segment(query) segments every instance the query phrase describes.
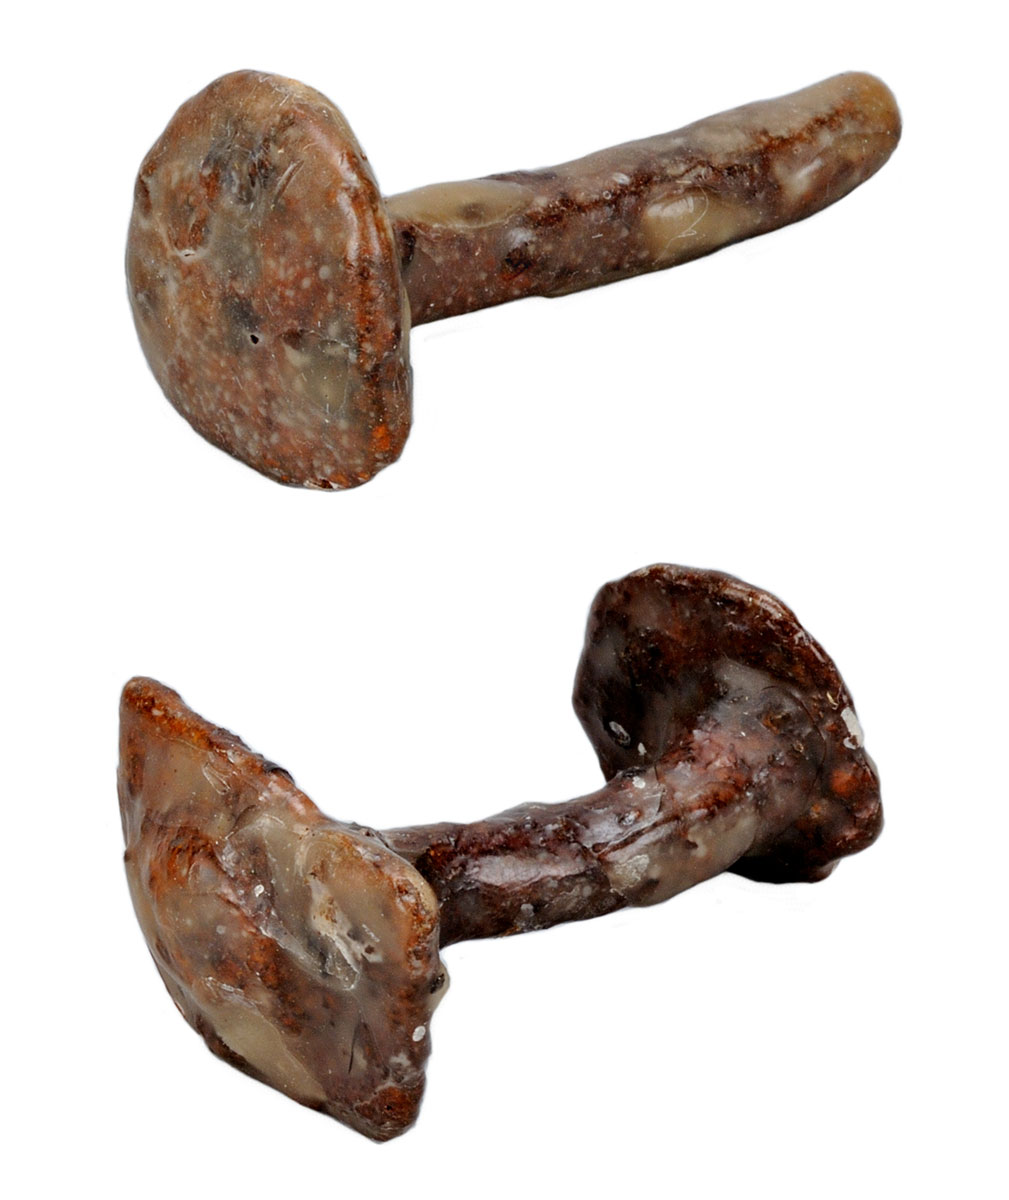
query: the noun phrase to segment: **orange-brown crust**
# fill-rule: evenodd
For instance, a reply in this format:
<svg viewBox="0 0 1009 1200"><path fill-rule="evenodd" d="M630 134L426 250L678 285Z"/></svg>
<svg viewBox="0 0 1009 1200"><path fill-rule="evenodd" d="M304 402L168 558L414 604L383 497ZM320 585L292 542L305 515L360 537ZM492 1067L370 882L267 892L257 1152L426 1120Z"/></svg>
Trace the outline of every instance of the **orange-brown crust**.
<svg viewBox="0 0 1009 1200"><path fill-rule="evenodd" d="M185 706L176 693L151 680L135 679L124 690L121 709L120 803L127 843L126 868L136 911L156 964L179 1009L215 1053L254 1077L380 1141L400 1134L415 1121L423 1090L431 1014L444 993L446 974L438 956L438 913L429 885L404 861L393 854L373 831L327 820L282 770L253 753L235 736L206 722Z"/></svg>
<svg viewBox="0 0 1009 1200"><path fill-rule="evenodd" d="M127 250L128 288L138 332L153 372L174 406L206 439L280 482L320 488L349 488L364 482L399 456L410 428L411 404L407 309L392 232L370 166L335 104L298 82L246 70L222 77L182 106L140 166Z"/></svg>

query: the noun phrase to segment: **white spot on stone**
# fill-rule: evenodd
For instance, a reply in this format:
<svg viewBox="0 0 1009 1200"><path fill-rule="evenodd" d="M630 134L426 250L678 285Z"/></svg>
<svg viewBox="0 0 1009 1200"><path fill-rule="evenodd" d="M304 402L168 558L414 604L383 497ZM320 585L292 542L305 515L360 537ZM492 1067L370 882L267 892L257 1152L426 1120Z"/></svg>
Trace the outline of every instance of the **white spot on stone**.
<svg viewBox="0 0 1009 1200"><path fill-rule="evenodd" d="M253 890L253 894L258 897L262 895L265 891L265 887L261 884L257 884Z"/></svg>
<svg viewBox="0 0 1009 1200"><path fill-rule="evenodd" d="M849 706L842 710L841 715L850 736L844 739L843 743L848 749L860 748L864 742L864 734L857 716L853 708Z"/></svg>
<svg viewBox="0 0 1009 1200"><path fill-rule="evenodd" d="M332 269L330 265L327 264L320 267L318 271L318 275L320 279L325 280L329 279L332 274Z"/></svg>
<svg viewBox="0 0 1009 1200"><path fill-rule="evenodd" d="M312 365L312 358L311 354L288 344L284 344L282 348L287 361L298 371L303 371Z"/></svg>
<svg viewBox="0 0 1009 1200"><path fill-rule="evenodd" d="M640 756L644 757L647 753L645 745L643 742L639 742L637 747L637 751Z"/></svg>
<svg viewBox="0 0 1009 1200"><path fill-rule="evenodd" d="M640 789L644 789L646 786L646 782L643 776L634 776L633 783L634 787Z"/></svg>
<svg viewBox="0 0 1009 1200"><path fill-rule="evenodd" d="M785 173L781 181L787 191L792 197L796 198L804 194L812 184L813 176L823 165L822 159L818 157L811 162L789 174ZM778 171L779 177L782 172Z"/></svg>
<svg viewBox="0 0 1009 1200"><path fill-rule="evenodd" d="M618 742L622 745L627 745L630 741L630 736L624 727L615 721L609 721L609 728Z"/></svg>
<svg viewBox="0 0 1009 1200"><path fill-rule="evenodd" d="M226 927L222 924L218 924L216 927L216 933L219 935L223 935L226 931Z"/></svg>
<svg viewBox="0 0 1009 1200"><path fill-rule="evenodd" d="M621 185L626 185L630 183L630 177L622 172L615 172L611 177L614 183Z"/></svg>
<svg viewBox="0 0 1009 1200"><path fill-rule="evenodd" d="M418 1025L413 1031L412 1035L412 1039L415 1043L421 1041L424 1037L426 1033L426 1026L422 1025Z"/></svg>

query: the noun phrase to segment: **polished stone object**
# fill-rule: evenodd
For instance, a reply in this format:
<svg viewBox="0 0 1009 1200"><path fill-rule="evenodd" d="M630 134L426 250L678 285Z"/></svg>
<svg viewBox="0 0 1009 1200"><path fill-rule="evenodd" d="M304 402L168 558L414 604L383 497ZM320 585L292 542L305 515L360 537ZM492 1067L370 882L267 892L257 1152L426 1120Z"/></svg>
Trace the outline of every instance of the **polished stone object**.
<svg viewBox="0 0 1009 1200"><path fill-rule="evenodd" d="M786 606L768 593L722 573L659 565L602 587L592 607L574 692L574 706L608 781L599 791L562 804L525 803L485 821L385 831L385 840L427 877L440 901L441 945L469 938L516 933L662 901L726 869L769 882L824 879L840 858L871 845L882 825L877 771L865 751L851 696L832 661Z"/></svg>
<svg viewBox="0 0 1009 1200"><path fill-rule="evenodd" d="M432 1014L447 980L437 946L471 938L517 933L662 901L726 869L774 881L824 879L839 858L869 846L882 827L878 782L849 693L829 657L775 597L722 573L656 565L602 588L591 609L574 703L609 782L590 795L553 806L533 800L475 824L443 823L382 832L325 818L283 771L186 708L175 692L151 680L133 679L123 692L120 788L128 876L136 910L156 964L183 1015L222 1057L287 1094L381 1141L409 1128L420 1102Z"/></svg>
<svg viewBox="0 0 1009 1200"><path fill-rule="evenodd" d="M745 105L670 133L615 147L547 170L517 171L471 181L428 186L393 197L384 205L366 158L339 110L325 96L291 79L243 70L220 79L182 106L140 166L127 252L129 294L142 345L162 389L182 415L208 440L279 482L326 489L356 487L399 456L411 425L408 326L532 295L555 296L676 265L736 241L800 220L843 197L883 165L900 139L900 118L893 96L877 78L853 72L778 99Z"/></svg>
<svg viewBox="0 0 1009 1200"><path fill-rule="evenodd" d="M408 356L408 313L392 231L368 162L338 109L321 94L292 80L241 72L221 78L183 106L143 163L137 180L127 255L128 286L137 328L154 375L175 407L204 437L281 481L344 488L359 484L399 456L410 426L411 383Z"/></svg>
<svg viewBox="0 0 1009 1200"><path fill-rule="evenodd" d="M412 1124L421 1101L431 1014L445 992L447 976L438 956L438 907L429 885L372 830L327 819L282 770L249 750L239 739L192 713L174 692L148 679L129 683L122 696L119 792L126 846L126 867L134 906L155 963L180 1012L220 1057L310 1107L318 1109L377 1140L386 1140Z"/></svg>

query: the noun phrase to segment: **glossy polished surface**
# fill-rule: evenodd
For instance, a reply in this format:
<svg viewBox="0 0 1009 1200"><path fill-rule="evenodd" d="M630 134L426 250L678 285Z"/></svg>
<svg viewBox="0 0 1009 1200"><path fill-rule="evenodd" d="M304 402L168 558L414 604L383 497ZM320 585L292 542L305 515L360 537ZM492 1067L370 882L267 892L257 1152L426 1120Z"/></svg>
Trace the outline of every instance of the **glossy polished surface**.
<svg viewBox="0 0 1009 1200"><path fill-rule="evenodd" d="M151 680L133 679L122 693L119 789L129 883L137 915L158 969L177 1006L214 1052L262 1081L380 1141L412 1125L422 1096L432 1014L447 984L438 944L517 933L664 900L728 868L766 880L818 880L840 859L870 845L882 826L878 781L847 689L826 653L772 595L719 572L655 565L602 588L591 610L574 703L609 780L598 792L556 805L533 798L484 821L379 831L326 819L284 772L187 708L175 692Z"/></svg>
<svg viewBox="0 0 1009 1200"><path fill-rule="evenodd" d="M135 910L157 968L181 1013L220 1057L300 1102L324 1112L379 1141L393 1137L413 1123L422 1096L431 1017L448 980L438 956L436 903L428 884L370 830L329 820L296 788L287 773L250 751L236 736L211 725L187 708L173 691L147 679L128 683L122 695L119 790L126 849L126 868Z"/></svg>
<svg viewBox="0 0 1009 1200"><path fill-rule="evenodd" d="M382 201L368 161L335 104L295 80L245 70L221 78L182 106L140 166L127 251L129 293L140 340L156 378L173 405L206 439L280 483L340 490L360 485L401 455L411 422L410 326L529 296L556 296L683 263L733 242L803 219L844 196L885 164L901 134L895 98L878 78L856 73L837 76L788 96L741 106L670 133L628 143L552 168L423 187Z"/></svg>
<svg viewBox="0 0 1009 1200"><path fill-rule="evenodd" d="M172 404L207 439L280 482L320 488L348 488L360 484L398 457L411 425L407 310L391 230L369 164L337 107L319 93L293 80L246 71L223 77L182 106L140 166L127 251L128 286L138 332L152 370Z"/></svg>
<svg viewBox="0 0 1009 1200"><path fill-rule="evenodd" d="M787 607L767 592L722 573L659 564L602 587L592 606L574 692L574 706L609 782L597 792L562 804L526 803L482 822L387 831L384 837L431 882L441 905L442 943L533 930L630 906L656 904L727 869L772 882L822 880L841 858L865 848L878 836L882 821L878 776L866 751L851 697L833 662Z"/></svg>

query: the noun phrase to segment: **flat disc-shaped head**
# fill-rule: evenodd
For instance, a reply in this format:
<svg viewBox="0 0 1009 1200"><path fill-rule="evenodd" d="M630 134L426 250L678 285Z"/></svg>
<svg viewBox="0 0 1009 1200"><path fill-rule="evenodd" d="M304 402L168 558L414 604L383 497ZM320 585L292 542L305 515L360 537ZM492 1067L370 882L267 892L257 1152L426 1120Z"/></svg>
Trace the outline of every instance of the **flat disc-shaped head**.
<svg viewBox="0 0 1009 1200"><path fill-rule="evenodd" d="M732 869L755 878L778 881L822 878L840 858L866 848L878 835L882 822L878 775L868 755L850 694L831 658L800 624L793 612L772 594L721 572L660 564L635 572L600 589L593 603L575 685L574 706L607 776L656 761L688 739L700 717L720 701L725 687L726 667L735 664L765 679L765 688L783 691L802 709L820 739L819 761L806 812L772 843L758 845Z"/></svg>
<svg viewBox="0 0 1009 1200"><path fill-rule="evenodd" d="M137 916L161 976L180 1011L218 1056L306 1105L324 1112L379 1141L394 1137L414 1123L421 1100L432 1012L444 994L447 977L438 955L438 906L428 883L372 831L327 819L283 771L189 710L176 693L152 680L136 679L127 684L122 696L119 790L128 879Z"/></svg>
<svg viewBox="0 0 1009 1200"><path fill-rule="evenodd" d="M407 304L390 224L368 162L339 110L325 96L293 80L243 70L221 78L182 106L145 159L138 175L126 256L129 292L140 340L155 375L172 404L209 441L284 484L343 489L360 484L398 457L409 431L411 407Z"/></svg>

